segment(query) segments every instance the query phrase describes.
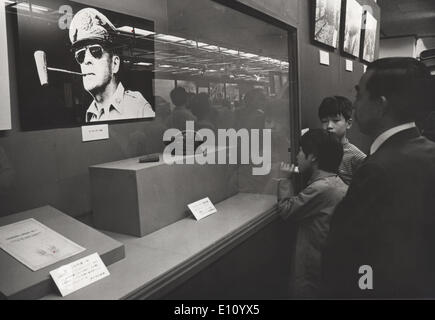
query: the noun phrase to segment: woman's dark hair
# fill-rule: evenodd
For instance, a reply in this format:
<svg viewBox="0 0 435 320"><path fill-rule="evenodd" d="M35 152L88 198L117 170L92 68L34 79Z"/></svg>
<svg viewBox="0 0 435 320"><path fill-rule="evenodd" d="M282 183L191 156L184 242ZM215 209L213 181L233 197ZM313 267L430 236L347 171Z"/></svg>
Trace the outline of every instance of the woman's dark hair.
<svg viewBox="0 0 435 320"><path fill-rule="evenodd" d="M338 173L338 169L343 157L343 145L335 134L322 129L310 129L307 133L302 136L300 140L300 145L306 157L310 154L314 155L317 159L319 169L329 172Z"/></svg>

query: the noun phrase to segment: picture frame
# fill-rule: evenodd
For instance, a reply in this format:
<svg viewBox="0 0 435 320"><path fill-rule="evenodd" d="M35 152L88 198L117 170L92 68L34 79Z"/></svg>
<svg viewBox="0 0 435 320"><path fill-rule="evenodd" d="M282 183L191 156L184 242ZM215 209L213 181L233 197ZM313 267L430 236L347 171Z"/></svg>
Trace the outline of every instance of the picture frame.
<svg viewBox="0 0 435 320"><path fill-rule="evenodd" d="M368 11L366 11L365 16L366 17L365 22L363 43L362 52L362 57L361 55L362 60L368 63L375 61L376 47L376 38L377 34L378 22L374 16Z"/></svg>
<svg viewBox="0 0 435 320"><path fill-rule="evenodd" d="M344 29L342 47L342 52L358 59L360 55L361 40L362 26L363 12L363 8L361 4L356 0L346 0L344 7Z"/></svg>
<svg viewBox="0 0 435 320"><path fill-rule="evenodd" d="M337 49L339 46L339 40L341 21L342 0L313 0L312 3L313 20L312 25L312 38L314 43L333 49Z"/></svg>
<svg viewBox="0 0 435 320"><path fill-rule="evenodd" d="M21 128L26 131L83 126L87 124L121 122L154 119L153 67L154 63L154 25L153 21L71 1L61 0L32 0L32 3L24 2L7 5L6 10L12 21L15 46L18 100L19 113Z"/></svg>

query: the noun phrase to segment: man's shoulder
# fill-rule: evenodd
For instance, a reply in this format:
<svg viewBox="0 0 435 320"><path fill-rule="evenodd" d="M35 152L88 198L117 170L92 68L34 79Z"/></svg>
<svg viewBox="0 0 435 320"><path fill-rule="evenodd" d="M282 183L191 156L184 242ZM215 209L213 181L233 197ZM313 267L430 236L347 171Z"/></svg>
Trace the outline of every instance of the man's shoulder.
<svg viewBox="0 0 435 320"><path fill-rule="evenodd" d="M388 163L391 165L395 163L401 163L405 162L409 163L416 160L420 158L425 159L435 159L435 143L428 139L422 136L420 136L413 139L405 140L401 141L401 143L391 144L386 145L385 148L379 148L370 158L371 162L382 164L382 163L387 164Z"/></svg>
<svg viewBox="0 0 435 320"><path fill-rule="evenodd" d="M124 101L127 102L133 103L139 106L144 106L148 104L149 106L149 103L143 96L139 91L125 90L124 95Z"/></svg>
<svg viewBox="0 0 435 320"><path fill-rule="evenodd" d="M122 104L128 111L126 112L133 113L137 117L154 117L155 114L150 104L143 96L139 91L125 90L123 98Z"/></svg>

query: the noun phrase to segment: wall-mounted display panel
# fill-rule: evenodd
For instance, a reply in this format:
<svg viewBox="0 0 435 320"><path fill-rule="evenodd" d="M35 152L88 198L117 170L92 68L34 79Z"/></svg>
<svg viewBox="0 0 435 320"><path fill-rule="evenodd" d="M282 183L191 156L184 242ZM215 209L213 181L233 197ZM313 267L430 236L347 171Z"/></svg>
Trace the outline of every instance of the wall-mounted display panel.
<svg viewBox="0 0 435 320"><path fill-rule="evenodd" d="M333 48L337 48L339 41L340 24L341 14L341 0L314 0L314 39L315 41Z"/></svg>
<svg viewBox="0 0 435 320"><path fill-rule="evenodd" d="M355 0L347 0L346 2L344 35L343 52L344 52L355 57L359 57L360 48L361 40L362 22L363 14L363 7Z"/></svg>
<svg viewBox="0 0 435 320"><path fill-rule="evenodd" d="M146 37L154 35L154 23L148 20L68 1L33 0L29 2L12 3L6 7L7 11L16 22L14 33L16 41L16 67L18 84L19 111L22 129L27 130L77 126L92 122L105 122L149 118L153 118L152 68L154 59L154 41Z"/></svg>
<svg viewBox="0 0 435 320"><path fill-rule="evenodd" d="M366 15L365 32L363 50L363 55L362 57L364 61L370 62L374 61L375 57L376 47L376 39L378 22L377 21L372 14L368 11L367 10Z"/></svg>

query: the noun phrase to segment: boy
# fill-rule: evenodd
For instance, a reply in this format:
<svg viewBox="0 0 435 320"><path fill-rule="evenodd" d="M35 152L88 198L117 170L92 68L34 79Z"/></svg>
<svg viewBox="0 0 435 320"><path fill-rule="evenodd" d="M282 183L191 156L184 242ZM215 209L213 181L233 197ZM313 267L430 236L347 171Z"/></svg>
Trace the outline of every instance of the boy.
<svg viewBox="0 0 435 320"><path fill-rule="evenodd" d="M309 177L308 186L298 194L294 195L294 188L289 179L282 179L278 185L278 206L280 214L283 219L289 218L298 223L298 229L295 258L295 270L292 276L293 290L293 298L315 298L319 296L319 289L321 277L322 259L322 253L329 230L330 217L336 206L342 199L347 191L347 186L338 176L338 170L343 154L343 147L337 137L333 134L321 129L314 129L309 131L301 137L300 150L297 156L297 162L300 173ZM292 171L288 166L283 164L282 169L287 172Z"/></svg>
<svg viewBox="0 0 435 320"><path fill-rule="evenodd" d="M346 184L349 185L355 172L365 158L366 156L362 151L348 141L346 134L347 130L351 128L352 122L352 105L351 101L344 97L338 96L331 97L328 97L323 100L319 108L318 113L323 129L336 134L343 145L343 150L344 152L343 159L339 168L339 175Z"/></svg>

